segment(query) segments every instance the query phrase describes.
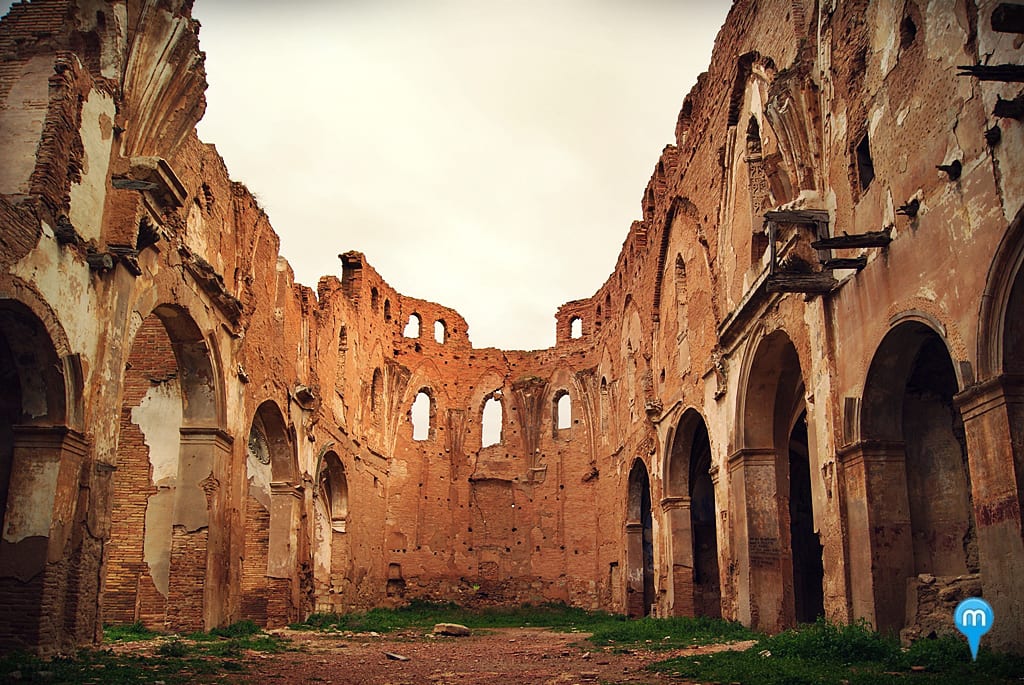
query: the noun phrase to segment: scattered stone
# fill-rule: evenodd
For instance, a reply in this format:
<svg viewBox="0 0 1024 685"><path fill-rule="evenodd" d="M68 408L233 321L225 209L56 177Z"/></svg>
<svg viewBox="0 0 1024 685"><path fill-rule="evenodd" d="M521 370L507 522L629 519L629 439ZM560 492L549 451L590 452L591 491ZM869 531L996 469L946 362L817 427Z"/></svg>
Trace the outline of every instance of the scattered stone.
<svg viewBox="0 0 1024 685"><path fill-rule="evenodd" d="M584 653L581 658L585 660L589 660L591 658L591 654L588 650L588 652Z"/></svg>
<svg viewBox="0 0 1024 685"><path fill-rule="evenodd" d="M445 623L439 623L434 626L433 633L437 634L453 636L468 636L472 634L469 628L461 624Z"/></svg>
<svg viewBox="0 0 1024 685"><path fill-rule="evenodd" d="M388 659L403 662L412 660L409 657L391 652L385 652L385 655Z"/></svg>
<svg viewBox="0 0 1024 685"><path fill-rule="evenodd" d="M580 675L580 681L597 681L600 676L600 672L595 672L589 671L587 672L582 672Z"/></svg>

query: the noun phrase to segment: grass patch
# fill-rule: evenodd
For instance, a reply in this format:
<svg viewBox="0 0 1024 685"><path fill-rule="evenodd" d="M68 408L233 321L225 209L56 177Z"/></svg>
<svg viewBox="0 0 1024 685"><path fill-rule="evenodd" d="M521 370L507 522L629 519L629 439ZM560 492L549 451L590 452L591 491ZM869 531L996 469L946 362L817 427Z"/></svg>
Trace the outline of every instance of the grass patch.
<svg viewBox="0 0 1024 685"><path fill-rule="evenodd" d="M245 657L248 651L276 653L293 649L287 639L265 633L250 620L204 633L196 633L184 636L165 636L154 648L146 646L150 653L115 653L112 649L81 650L75 656L44 659L25 654L10 655L0 659L0 682L48 682L116 685L131 683L162 681L168 685L191 683L232 682L229 677L246 672ZM111 626L105 629L105 640L109 643L124 643L161 637L159 633L146 629L139 623L126 626Z"/></svg>
<svg viewBox="0 0 1024 685"><path fill-rule="evenodd" d="M742 652L725 652L672 659L651 665L650 669L696 680L774 685L813 685L846 683L850 685L889 684L932 684L957 683L985 685L1018 682L1024 675L1024 659L983 650L976 662L972 662L965 641L951 637L919 641L906 650L902 649L896 639L876 633L865 624L835 625L820 620L815 624L761 639L754 647Z"/></svg>
<svg viewBox="0 0 1024 685"><path fill-rule="evenodd" d="M673 649L696 644L710 644L755 639L761 636L739 623L706 617L686 617L654 618L646 617L641 619L606 622L595 627L590 640L597 645L620 644L636 644L643 643L646 647L656 649Z"/></svg>
<svg viewBox="0 0 1024 685"><path fill-rule="evenodd" d="M129 642L152 639L161 634L144 626L141 621L137 621L130 624L111 625L104 627L104 642Z"/></svg>
<svg viewBox="0 0 1024 685"><path fill-rule="evenodd" d="M646 647L667 649L687 645L750 639L757 636L739 624L709 618L628 619L622 615L589 611L556 603L482 609L467 609L452 603L434 603L415 601L408 606L396 609L374 609L364 613L340 615L332 614L314 614L307 622L292 627L332 631L373 632L384 633L407 629L428 629L437 623L445 622L462 624L472 629L487 629L517 627L541 627L567 632L590 632L590 641L599 646L624 646L641 644Z"/></svg>

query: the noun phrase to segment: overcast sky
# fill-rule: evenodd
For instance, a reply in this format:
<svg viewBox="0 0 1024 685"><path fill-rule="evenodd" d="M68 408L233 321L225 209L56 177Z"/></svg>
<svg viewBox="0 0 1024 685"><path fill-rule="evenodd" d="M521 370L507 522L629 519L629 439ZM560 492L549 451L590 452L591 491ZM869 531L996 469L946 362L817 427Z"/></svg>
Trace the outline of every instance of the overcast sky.
<svg viewBox="0 0 1024 685"><path fill-rule="evenodd" d="M246 183L267 212L299 281L315 288L321 274L341 274L337 254L356 249L401 293L453 307L466 318L475 347L541 349L554 344L554 313L562 302L589 297L608 278L662 148L673 141L676 117L684 96L708 65L714 38L731 4L726 0L337 0L275 1L196 0L193 15L199 19L209 85L207 113L198 128L201 139L216 144L234 179Z"/></svg>

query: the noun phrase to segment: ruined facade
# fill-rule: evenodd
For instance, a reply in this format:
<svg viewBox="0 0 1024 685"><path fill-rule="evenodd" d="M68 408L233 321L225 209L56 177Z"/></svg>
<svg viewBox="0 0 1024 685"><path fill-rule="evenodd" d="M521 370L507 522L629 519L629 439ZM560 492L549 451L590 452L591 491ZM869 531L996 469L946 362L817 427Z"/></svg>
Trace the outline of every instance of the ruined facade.
<svg viewBox="0 0 1024 685"><path fill-rule="evenodd" d="M276 626L316 611L348 611L424 597L471 604L554 600L628 613L720 615L773 631L824 615L837 622L861 619L909 638L950 629L949 613L961 597L982 594L998 617L986 643L1020 651L1024 632L1024 270L1021 6L994 2L737 0L718 38L709 68L683 102L673 143L661 154L609 280L594 294L557 310L557 345L541 352L474 349L458 312L396 292L357 252L341 254L341 277L323 277L315 291L296 283L265 213L193 128L203 113L204 65L188 1L37 0L16 5L0 25L0 568L0 645L52 651L98 640L101 624L134 621L176 631L209 628L245 618ZM496 443L483 434L485 416L501 425Z"/></svg>

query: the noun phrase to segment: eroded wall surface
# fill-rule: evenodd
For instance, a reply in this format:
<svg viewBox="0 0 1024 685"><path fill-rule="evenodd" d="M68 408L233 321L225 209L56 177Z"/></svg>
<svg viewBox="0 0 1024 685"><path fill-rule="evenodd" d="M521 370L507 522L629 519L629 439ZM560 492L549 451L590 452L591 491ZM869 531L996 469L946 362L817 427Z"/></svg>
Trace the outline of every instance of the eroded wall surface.
<svg viewBox="0 0 1024 685"><path fill-rule="evenodd" d="M245 618L276 626L318 611L350 611L426 597L475 605L551 601L640 615L721 615L772 632L824 615L839 622L861 619L910 639L944 628L940 616L964 596L980 593L997 609L992 645L1020 651L1024 625L1021 508L1024 356L1020 41L1014 6L992 2L736 2L718 37L708 70L683 100L673 141L660 155L611 275L596 293L558 308L554 348L521 352L473 348L465 319L452 309L398 292L357 252L340 253L340 271L311 288L296 283L266 213L193 130L205 107L203 62L188 2L37 1L15 5L0 27L0 391L0 645L51 651L97 640L102 622L142 622L175 630L206 629ZM501 416L496 436L483 430L487 406Z"/></svg>

